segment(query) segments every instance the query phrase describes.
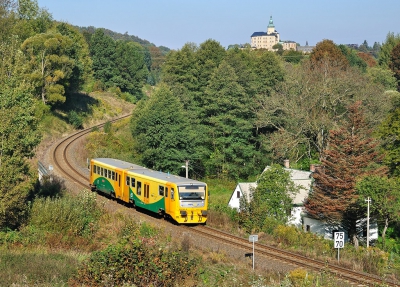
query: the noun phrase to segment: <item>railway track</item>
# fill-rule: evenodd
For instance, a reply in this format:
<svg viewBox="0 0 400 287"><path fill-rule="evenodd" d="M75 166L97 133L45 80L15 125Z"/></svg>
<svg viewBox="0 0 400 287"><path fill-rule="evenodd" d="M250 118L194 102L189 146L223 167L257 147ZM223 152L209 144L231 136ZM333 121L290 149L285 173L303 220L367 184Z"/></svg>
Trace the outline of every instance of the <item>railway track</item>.
<svg viewBox="0 0 400 287"><path fill-rule="evenodd" d="M257 256L262 256L269 258L295 266L302 267L308 270L312 270L316 272L328 272L332 274L337 278L348 282L357 286L400 286L398 283L383 279L377 276L347 269L340 266L313 259L294 253L263 244L255 243L254 248L254 254ZM80 139L92 131L93 127L76 132L57 143L52 153L52 160L58 173L61 177L66 178L83 188L88 189L88 179L81 169L76 168L69 159L68 152L74 142ZM193 226L195 227L182 226L181 228L193 234L214 240L241 250L245 253L252 253L253 245L247 240L222 231L205 226ZM113 122L129 117L131 115L125 115L110 121ZM102 128L104 123L95 127Z"/></svg>

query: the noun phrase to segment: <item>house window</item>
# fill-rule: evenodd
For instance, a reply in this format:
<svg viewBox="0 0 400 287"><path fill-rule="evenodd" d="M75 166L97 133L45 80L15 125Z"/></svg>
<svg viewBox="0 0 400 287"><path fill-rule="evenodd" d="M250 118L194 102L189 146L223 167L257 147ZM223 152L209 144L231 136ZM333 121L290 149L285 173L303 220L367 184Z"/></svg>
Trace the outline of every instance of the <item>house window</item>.
<svg viewBox="0 0 400 287"><path fill-rule="evenodd" d="M240 191L237 191L237 198L240 198Z"/></svg>

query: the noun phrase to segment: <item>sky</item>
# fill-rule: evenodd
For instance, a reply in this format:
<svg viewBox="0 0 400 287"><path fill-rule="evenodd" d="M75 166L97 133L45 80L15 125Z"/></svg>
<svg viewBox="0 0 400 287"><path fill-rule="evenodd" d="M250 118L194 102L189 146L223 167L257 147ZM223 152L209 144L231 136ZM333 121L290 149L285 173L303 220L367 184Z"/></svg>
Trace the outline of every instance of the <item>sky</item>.
<svg viewBox="0 0 400 287"><path fill-rule="evenodd" d="M266 32L270 17L272 16L276 30L280 35L281 40L287 40L294 41L302 45L308 44L312 46L325 39L331 40L337 44L361 44L366 40L371 47L375 42L384 43L388 33L400 34L400 0L273 0L137 0L37 0L40 7L48 10L55 20L66 22L81 27L93 26L97 28L104 28L121 33L127 33L148 41L158 46L163 46L176 50L180 49L187 43L194 43L199 45L209 39L216 40L225 48L233 44L241 44L250 43L250 38L253 32Z"/></svg>

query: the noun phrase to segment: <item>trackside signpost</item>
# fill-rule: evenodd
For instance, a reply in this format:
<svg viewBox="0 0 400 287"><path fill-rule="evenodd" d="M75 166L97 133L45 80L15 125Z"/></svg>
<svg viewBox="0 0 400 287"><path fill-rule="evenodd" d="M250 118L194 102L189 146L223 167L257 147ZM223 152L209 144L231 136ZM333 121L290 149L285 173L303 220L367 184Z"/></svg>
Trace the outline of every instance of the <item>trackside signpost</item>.
<svg viewBox="0 0 400 287"><path fill-rule="evenodd" d="M254 264L255 260L254 262L255 257L254 250L254 243L258 241L258 235L250 235L249 238L249 242L252 242L253 246L253 251L252 255L253 263L253 271L254 269Z"/></svg>
<svg viewBox="0 0 400 287"><path fill-rule="evenodd" d="M337 248L338 250L338 263L339 261L339 250L340 248L344 248L344 232L335 232L334 235L334 248Z"/></svg>

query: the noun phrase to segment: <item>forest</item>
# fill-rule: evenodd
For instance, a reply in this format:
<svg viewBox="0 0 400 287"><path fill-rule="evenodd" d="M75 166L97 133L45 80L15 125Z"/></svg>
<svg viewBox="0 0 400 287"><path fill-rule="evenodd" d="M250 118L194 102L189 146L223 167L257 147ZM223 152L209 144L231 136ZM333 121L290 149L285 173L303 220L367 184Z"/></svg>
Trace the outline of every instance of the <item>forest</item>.
<svg viewBox="0 0 400 287"><path fill-rule="evenodd" d="M347 227L352 245L359 247L358 221L366 216L366 198L372 198L371 215L379 223L380 249L400 255L400 34L388 31L385 42L370 45L365 41L357 48L335 43L328 39L321 40L310 54L282 50L278 45L275 51L255 50L248 46L234 45L225 48L216 40L210 39L200 44L188 43L178 50L173 50L130 35L117 33L104 28L78 27L54 20L50 12L39 7L36 0L0 0L0 137L0 217L0 246L11 231L17 231L31 223L35 199L45 200L48 194L37 182L36 166L32 164L36 150L46 133L43 127L50 116L58 118L75 129L81 129L89 120L91 112L76 105L93 93L111 93L115 98L136 105L124 131L129 134L129 142L125 143L114 133L112 143L125 154L110 153L106 144L92 144L92 155L121 157L152 169L183 175L182 163L189 161L189 176L196 179L231 182L260 180L260 187L255 190L254 199L240 215L219 203L211 206L215 211L223 212L247 232L260 232L268 228L265 213L284 225L287 211L267 204L272 201L265 191L280 190L281 186L267 183L287 180L287 176L278 165L289 159L293 169L309 170L311 164L316 165L313 190L304 203L307 213L317 219ZM288 182L277 202L285 202L288 188L295 188ZM259 176L267 165L273 166L275 173Z"/></svg>

